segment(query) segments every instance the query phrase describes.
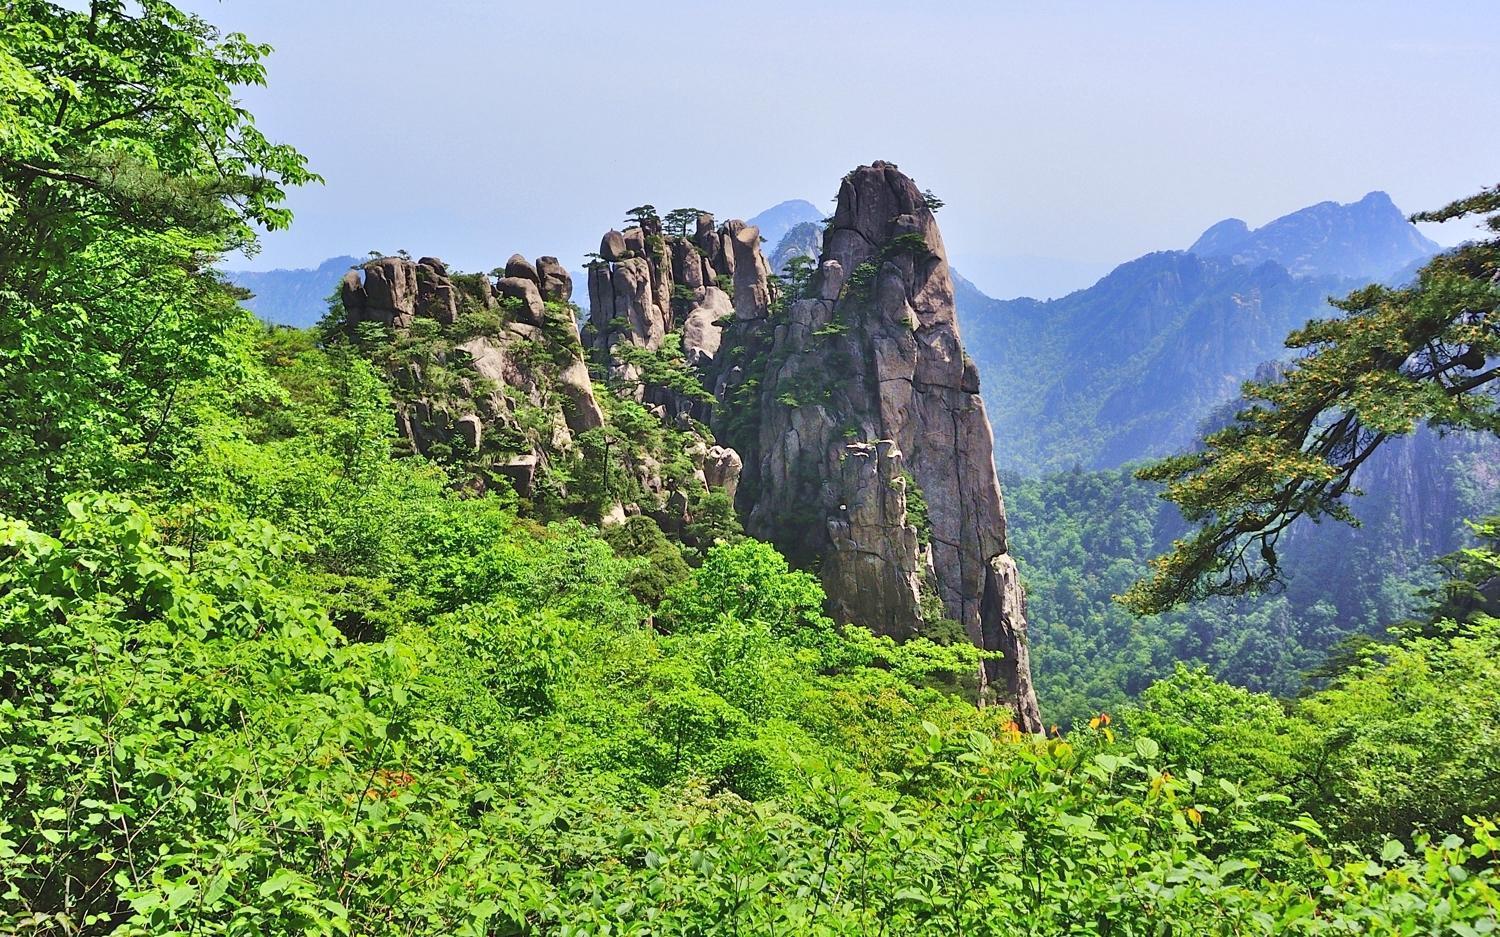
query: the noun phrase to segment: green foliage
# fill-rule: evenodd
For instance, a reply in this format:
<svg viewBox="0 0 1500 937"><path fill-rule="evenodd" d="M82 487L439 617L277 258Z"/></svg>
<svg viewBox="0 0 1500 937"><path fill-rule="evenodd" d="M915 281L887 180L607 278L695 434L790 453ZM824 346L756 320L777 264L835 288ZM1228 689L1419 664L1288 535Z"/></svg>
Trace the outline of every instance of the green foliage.
<svg viewBox="0 0 1500 937"><path fill-rule="evenodd" d="M695 208L677 208L668 212L663 220L663 230L669 236L685 238L695 233L698 217L702 212Z"/></svg>
<svg viewBox="0 0 1500 937"><path fill-rule="evenodd" d="M161 1L130 8L115 2L94 2L87 13L33 2L8 5L0 30L0 300L0 492L0 510L37 519L52 517L66 492L80 487L139 484L161 467L165 452L185 430L179 395L186 384L221 368L223 330L235 320L233 295L209 267L217 254L254 247L254 226L279 229L291 220L283 204L285 188L315 179L295 150L268 142L234 100L239 87L264 83L264 48L237 34L223 35L203 21Z"/></svg>
<svg viewBox="0 0 1500 937"><path fill-rule="evenodd" d="M653 205L645 204L633 208L627 211L627 217L624 223L628 226L636 226L649 235L660 231L662 222L657 210Z"/></svg>
<svg viewBox="0 0 1500 937"><path fill-rule="evenodd" d="M905 491L907 522L916 529L919 545L928 545L931 541L931 524L927 502L919 484L914 476L903 468L902 477L905 483Z"/></svg>
<svg viewBox="0 0 1500 937"><path fill-rule="evenodd" d="M1432 636L1411 635L1397 641L1369 644L1358 663L1327 689L1302 702L1297 712L1319 732L1311 757L1309 800L1329 815L1329 827L1342 838L1371 843L1391 831L1404 836L1409 829L1449 834L1463 832L1463 817L1500 814L1500 700L1500 620L1483 616L1466 626L1442 622Z"/></svg>
<svg viewBox="0 0 1500 937"><path fill-rule="evenodd" d="M1033 674L1048 718L1066 726L1136 698L1155 681L1172 676L1176 662L1205 666L1216 679L1289 698L1322 680L1318 673L1330 654L1350 642L1380 637L1390 625L1423 613L1422 590L1436 586L1439 572L1424 560L1424 552L1462 542L1462 528L1414 530L1397 487L1372 487L1372 496L1359 506L1362 527L1356 531L1339 525L1306 525L1283 552L1288 574L1284 589L1273 595L1216 598L1151 616L1136 616L1111 598L1127 590L1149 558L1167 548L1184 528L1172 505L1157 498L1159 487L1133 478L1129 470L1063 472L1038 479L1004 476L1011 548L1019 560L1027 588ZM1490 494L1473 498L1456 491L1444 513L1463 514L1492 510ZM1441 471L1462 476L1470 463L1452 459ZM1430 546L1412 545L1416 533L1433 538Z"/></svg>
<svg viewBox="0 0 1500 937"><path fill-rule="evenodd" d="M793 302L811 296L812 277L816 271L816 260L803 254L795 254L786 261L783 272L774 277L777 285L771 313L779 315Z"/></svg>
<svg viewBox="0 0 1500 937"><path fill-rule="evenodd" d="M659 348L651 349L626 342L618 343L613 349L614 356L623 364L634 366L640 373L639 384L669 389L688 398L711 404L714 400L712 393L705 388L698 374L687 362L682 350L681 334L673 332L664 337Z"/></svg>
<svg viewBox="0 0 1500 937"><path fill-rule="evenodd" d="M735 544L722 545L710 550L703 565L669 591L660 613L664 623L676 632L705 629L725 617L754 621L766 625L775 635L813 645L832 630L832 622L822 614L823 592L815 577L807 573L790 571L784 559L772 548L758 541L748 540Z"/></svg>
<svg viewBox="0 0 1500 937"><path fill-rule="evenodd" d="M143 509L109 496L75 502L55 538L11 522L0 555L1 716L9 743L0 755L1 929L86 934L135 931L508 933L576 927L857 933L877 921L916 935L1026 921L1032 933L1153 932L1156 926L1343 932L1402 927L1423 932L1494 918L1494 828L1482 822L1441 843L1381 827L1387 809L1351 810L1344 794L1322 800L1302 768L1380 698L1361 668L1316 699L1331 715L1277 720L1275 706L1195 677L1155 690L1119 742L1087 729L1048 743L1025 738L937 685L977 667L977 651L833 627L816 580L751 539L713 547L699 568L658 583L664 636L642 627L657 596L637 576L673 548L640 523L608 545L577 524L538 527L501 498L454 499L431 466L389 458L385 392L370 369L295 332L235 331L244 382L205 384L189 396L205 440L151 520ZM1495 713L1475 708L1470 743L1405 787L1396 782L1438 712L1494 696L1494 623L1472 647L1439 635L1411 648L1375 685L1411 690L1414 660L1436 661L1423 694L1387 697L1383 726L1324 779L1407 808L1420 783L1448 792L1411 826L1443 833L1485 786ZM1370 844L1381 858L1322 839L1330 833Z"/></svg>
<svg viewBox="0 0 1500 937"><path fill-rule="evenodd" d="M654 608L659 605L669 590L689 575L689 568L679 547L671 542L652 518L643 515L626 518L625 523L604 527L600 534L620 556L639 560L638 566L626 580L630 593L648 607Z"/></svg>
<svg viewBox="0 0 1500 937"><path fill-rule="evenodd" d="M1495 720L1500 710L1500 673L1495 664L1500 622L1482 616L1466 627L1445 623L1429 636L1403 631L1391 641L1370 643L1335 683L1286 707L1272 698L1218 683L1202 672L1179 668L1172 679L1155 685L1121 717L1132 733L1150 734L1180 765L1237 778L1242 790L1315 817L1333 840L1374 849L1391 836L1463 834L1466 817L1494 815L1500 809L1493 781L1497 777Z"/></svg>
<svg viewBox="0 0 1500 937"><path fill-rule="evenodd" d="M65 417L54 437L8 423L0 488L0 932L41 934L846 935L1269 933L1491 934L1498 927L1495 726L1500 723L1500 622L1475 612L1370 646L1293 711L1183 669L1126 714L1119 739L1104 716L1064 737L1030 738L952 690L955 674L976 672L981 654L967 642L895 641L828 620L817 579L739 531L726 496L693 486L692 448L707 437L666 427L637 401L601 392L608 419L540 477L546 496L582 515L621 494L645 501L633 468L651 459L672 491L688 493L697 568L644 516L603 532L551 516L547 499L457 492L440 464L392 454L390 364L422 362L427 391L451 394L458 383L442 330L372 331L347 344L310 332L265 329L239 314L201 270L247 223L284 224L278 186L306 177L296 154L266 144L226 99L228 85L259 80L260 49L160 4L98 3L87 17L48 4L12 4L0 26L0 295L23 357L5 359L5 380ZM87 290L150 256L176 271L89 307ZM150 331L156 364L132 371L132 347L83 312ZM108 360L106 394L60 374L74 354ZM135 179L95 174L103 158L129 153L151 168ZM1494 571L1484 545L1453 562L1476 582ZM169 395L171 421L130 395L150 386ZM118 428L144 413L166 428L136 437ZM548 412L517 407L523 430L542 433ZM63 493L103 482L129 494ZM35 312L52 314L57 334L36 331ZM67 229L45 235L42 206ZM654 235L654 208L632 213ZM169 346L188 363L166 367Z"/></svg>
<svg viewBox="0 0 1500 937"><path fill-rule="evenodd" d="M686 531L688 540L702 549L738 540L744 534L733 502L723 489L715 488L696 492L689 505L691 518Z"/></svg>
<svg viewBox="0 0 1500 937"><path fill-rule="evenodd" d="M857 265L850 274L844 285L842 295L863 302L868 302L873 296L875 281L880 266L870 260Z"/></svg>

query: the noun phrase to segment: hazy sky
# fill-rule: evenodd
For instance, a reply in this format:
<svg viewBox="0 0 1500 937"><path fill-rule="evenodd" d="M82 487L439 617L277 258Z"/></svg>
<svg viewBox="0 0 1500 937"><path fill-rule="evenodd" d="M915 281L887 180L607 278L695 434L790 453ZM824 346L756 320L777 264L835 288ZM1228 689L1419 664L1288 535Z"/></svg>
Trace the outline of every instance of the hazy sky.
<svg viewBox="0 0 1500 937"><path fill-rule="evenodd" d="M296 193L294 230L268 237L252 267L312 266L327 256L375 249L437 255L462 269L489 269L513 253L559 255L572 269L631 205L694 206L741 218L790 197L828 207L844 171L875 159L889 159L948 202L939 219L956 267L993 295L1054 292L1149 250L1186 247L1207 225L1233 214L1255 225L1314 201L1355 199L1382 188L1407 212L1434 206L1500 180L1500 125L1493 97L1500 84L1500 5L1493 0L1372 2L1157 0L934 2L784 2L486 3L469 0L189 0L209 20L273 45L269 86L243 95L268 135L298 145L328 182ZM1468 233L1438 229L1426 233L1447 244Z"/></svg>

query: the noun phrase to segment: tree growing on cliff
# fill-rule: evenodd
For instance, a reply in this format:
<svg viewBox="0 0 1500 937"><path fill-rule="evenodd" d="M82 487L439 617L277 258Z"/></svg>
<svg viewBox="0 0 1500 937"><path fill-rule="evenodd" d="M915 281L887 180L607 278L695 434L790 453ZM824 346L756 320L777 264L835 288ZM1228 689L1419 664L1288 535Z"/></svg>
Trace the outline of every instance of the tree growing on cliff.
<svg viewBox="0 0 1500 937"><path fill-rule="evenodd" d="M1306 352L1279 379L1245 384L1248 405L1229 426L1208 436L1200 450L1159 461L1139 471L1139 478L1167 483L1163 496L1179 505L1186 519L1201 526L1153 563L1152 575L1132 587L1122 599L1134 610L1147 614L1207 596L1245 594L1280 582L1276 548L1279 536L1301 517L1355 522L1347 503L1357 469L1384 443L1424 422L1439 430L1472 430L1500 433L1499 379L1500 332L1500 185L1412 219L1441 222L1480 214L1493 235L1433 258L1409 287L1371 285L1334 302L1344 315L1310 322L1287 338L1288 347Z"/></svg>
<svg viewBox="0 0 1500 937"><path fill-rule="evenodd" d="M626 214L625 225L638 227L647 234L660 233L662 220L655 206L649 203L629 209Z"/></svg>
<svg viewBox="0 0 1500 937"><path fill-rule="evenodd" d="M668 212L663 221L663 229L667 235L677 237L687 237L696 230L697 220L702 211L696 208L677 208Z"/></svg>

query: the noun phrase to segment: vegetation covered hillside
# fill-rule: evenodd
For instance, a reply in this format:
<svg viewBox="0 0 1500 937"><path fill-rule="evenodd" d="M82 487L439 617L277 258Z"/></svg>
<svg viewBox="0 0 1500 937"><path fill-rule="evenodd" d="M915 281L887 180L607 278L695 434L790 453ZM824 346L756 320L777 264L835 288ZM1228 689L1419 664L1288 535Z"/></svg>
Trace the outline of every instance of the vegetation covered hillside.
<svg viewBox="0 0 1500 937"><path fill-rule="evenodd" d="M764 544L722 529L696 546L668 538L646 514L606 527L580 520L618 492L560 464L554 480L589 508L472 484L471 463L398 435L394 414L419 400L387 370L393 358L430 369L452 351L443 335L367 342L357 328L271 329L240 308L213 264L264 226L286 225L285 189L313 178L297 151L265 140L231 95L261 78L264 49L164 3L93 1L86 10L30 1L0 9L0 490L0 933L59 935L538 935L1487 934L1500 925L1495 726L1500 725L1500 623L1458 586L1484 588L1498 572L1494 550L1475 548L1454 561L1453 588L1424 620L1354 658L1321 692L1292 708L1185 669L1148 690L1137 707L1046 734L1023 734L1001 707L977 708L959 675L976 669L980 651L913 638L901 644L826 617L822 588Z"/></svg>
<svg viewBox="0 0 1500 937"><path fill-rule="evenodd" d="M1473 542L1467 522L1500 511L1500 441L1490 434L1423 431L1395 438L1358 469L1351 506L1363 529L1299 521L1278 546L1284 580L1273 594L1208 601L1141 619L1113 601L1138 578L1143 563L1189 530L1174 507L1158 500L1162 485L1133 477L1129 466L1198 446L1200 436L1234 422L1245 380L1273 380L1302 352L1286 346L1288 333L1331 311L1328 299L1378 280L1405 285L1439 248L1378 191L1348 206L1325 202L1285 215L1254 231L1234 218L1213 226L1187 251L1158 252L1122 265L1092 287L1053 301L993 300L961 280L957 297L965 337L980 368L996 431L996 459L1006 473L1007 498L1038 636L1034 655L1038 688L1053 717L1067 723L1134 697L1180 661L1192 662L1237 685L1290 697L1315 684L1324 660L1342 644L1378 638L1390 623L1417 612L1438 575L1436 558Z"/></svg>
<svg viewBox="0 0 1500 937"><path fill-rule="evenodd" d="M1361 526L1304 523L1287 538L1280 557L1287 581L1270 595L1216 598L1141 618L1117 602L1151 560L1189 530L1174 506L1159 499L1161 486L1133 477L1131 469L1061 472L1039 478L1006 475L1007 504L1027 585L1034 639L1033 666L1049 719L1073 725L1131 700L1182 662L1205 667L1221 681L1288 698L1320 685L1326 661L1383 635L1391 624L1422 614L1443 574L1436 558L1474 543L1472 529L1462 519L1484 517L1500 509L1500 479L1495 478L1494 442L1422 431L1398 449L1378 456L1353 507Z"/></svg>

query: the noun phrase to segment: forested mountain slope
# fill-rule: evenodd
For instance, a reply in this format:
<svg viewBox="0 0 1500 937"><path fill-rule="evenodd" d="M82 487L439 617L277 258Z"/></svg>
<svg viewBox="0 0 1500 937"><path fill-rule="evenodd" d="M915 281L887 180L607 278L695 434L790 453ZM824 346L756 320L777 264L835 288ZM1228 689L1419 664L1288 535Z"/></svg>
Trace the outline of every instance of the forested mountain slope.
<svg viewBox="0 0 1500 937"><path fill-rule="evenodd" d="M1074 467L1108 468L1181 450L1194 440L1198 424L1215 407L1238 396L1239 385L1262 364L1285 358L1284 338L1293 329L1330 312L1326 301L1365 283L1396 276L1439 250L1378 191L1349 206L1326 202L1289 214L1251 232L1238 218L1214 224L1188 251L1163 251L1122 264L1095 285L1056 300L994 300L959 278L958 301L963 330L991 401L1000 468L1032 475Z"/></svg>
<svg viewBox="0 0 1500 937"><path fill-rule="evenodd" d="M1037 635L1036 675L1043 699L1060 718L1074 718L1125 701L1181 661L1199 662L1231 683L1291 695L1341 640L1374 635L1421 604L1417 591L1433 582L1433 559L1470 542L1465 521L1500 511L1500 447L1492 437L1424 432L1391 442L1360 470L1354 509L1365 525L1357 530L1332 522L1294 527L1281 552L1290 582L1283 593L1253 600L1217 600L1138 621L1112 600L1136 579L1144 563L1186 531L1174 507L1155 500L1160 487L1134 479L1123 467L1191 448L1205 431L1225 424L1239 407L1240 384L1288 357L1286 333L1335 312L1326 302L1374 278L1389 277L1435 250L1380 192L1350 206L1321 203L1252 231L1233 219L1210 228L1191 250L1155 253L1122 265L1094 286L1055 301L993 300L958 279L958 301L965 337L979 365L996 429L996 458L1005 473Z"/></svg>
<svg viewBox="0 0 1500 937"><path fill-rule="evenodd" d="M1324 277L1294 277L1273 261L1250 265L1177 251L1151 254L1122 265L1092 287L1056 300L994 300L961 282L958 293L961 322L988 397L995 402L996 459L1002 469L1035 475L1074 467L1109 468L1139 459L1166 455L1192 444L1199 422L1216 406L1234 397L1259 364L1283 357L1285 334L1327 311L1327 299L1358 285L1356 281Z"/></svg>
<svg viewBox="0 0 1500 937"><path fill-rule="evenodd" d="M1342 666L1316 694L1286 703L1179 668L1124 710L1041 731L1018 691L1027 631L976 371L958 339L947 262L929 203L894 166L876 161L847 175L814 278L770 281L754 227L702 217L692 235L665 235L651 211L600 244L586 331L556 258L512 256L497 276L453 270L436 258L377 257L348 272L318 328L272 328L239 305L216 261L290 222L287 191L316 178L297 149L265 139L238 100L264 77L265 48L167 3L9 4L0 32L0 933L60 937L406 934L421 937L888 935L901 937L1216 934L1493 934L1500 926L1500 624L1484 601L1500 573L1500 524L1451 566L1444 601ZM744 449L742 485L709 468L709 439ZM731 499L753 529L814 557L808 571L738 528ZM891 586L900 619L869 599L871 584Z"/></svg>
<svg viewBox="0 0 1500 937"><path fill-rule="evenodd" d="M1275 594L1236 599L1216 599L1140 619L1114 601L1139 577L1142 568L1188 530L1174 506L1159 500L1160 486L1133 478L1129 468L1051 473L1039 478L1005 474L1007 501L1030 602L1036 682L1050 717L1067 722L1121 706L1182 662L1206 666L1210 673L1233 684L1285 697L1296 696L1342 644L1379 638L1390 624L1418 613L1442 575L1433 560L1473 542L1466 521L1500 511L1500 448L1492 439L1421 432L1378 455L1362 476L1365 495L1353 501L1360 528L1335 523L1303 524L1289 532L1280 553L1288 584Z"/></svg>

